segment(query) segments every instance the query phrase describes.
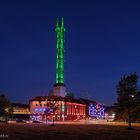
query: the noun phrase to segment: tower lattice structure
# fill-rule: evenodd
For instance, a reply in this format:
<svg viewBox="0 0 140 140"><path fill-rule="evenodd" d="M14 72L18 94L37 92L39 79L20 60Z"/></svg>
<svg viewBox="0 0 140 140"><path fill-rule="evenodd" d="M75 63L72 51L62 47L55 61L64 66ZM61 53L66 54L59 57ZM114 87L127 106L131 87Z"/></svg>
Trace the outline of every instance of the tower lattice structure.
<svg viewBox="0 0 140 140"><path fill-rule="evenodd" d="M57 17L56 26L56 30L55 28L56 34L56 83L54 84L59 85L64 85L64 41L65 43L64 36L65 30L64 25L64 21L63 17L61 21L60 24L58 19Z"/></svg>

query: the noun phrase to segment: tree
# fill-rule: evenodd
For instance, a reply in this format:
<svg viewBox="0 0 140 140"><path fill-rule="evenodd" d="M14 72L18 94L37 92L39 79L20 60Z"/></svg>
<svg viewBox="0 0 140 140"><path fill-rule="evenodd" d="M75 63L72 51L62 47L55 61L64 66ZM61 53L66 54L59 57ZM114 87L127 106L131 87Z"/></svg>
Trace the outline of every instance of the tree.
<svg viewBox="0 0 140 140"><path fill-rule="evenodd" d="M116 108L116 115L115 119L120 120L126 120L128 123L128 128L131 129L132 129L131 124L132 120L134 120L136 116L137 113L136 106L138 106L138 102L139 90L137 84L138 77L136 73L132 73L132 74L126 76L125 74L120 80L117 86L117 95L118 93L117 103L115 104Z"/></svg>
<svg viewBox="0 0 140 140"><path fill-rule="evenodd" d="M1 94L0 97L0 114L1 116L5 116L7 118L8 115L11 114L12 114L13 110L11 105L7 97L3 94Z"/></svg>
<svg viewBox="0 0 140 140"><path fill-rule="evenodd" d="M52 98L50 95L50 99L47 99L46 97L47 108L45 112L46 116L46 122L47 120L47 115L50 115L48 114L53 113L53 122L52 126L54 126L54 116L56 112L59 108L59 104L56 102L59 101L59 97L52 96ZM51 109L51 113L50 111Z"/></svg>
<svg viewBox="0 0 140 140"><path fill-rule="evenodd" d="M135 116L137 121L140 122L140 89L137 94L136 100L137 98L136 102L137 100L137 103L135 107L136 113L135 112L136 115Z"/></svg>

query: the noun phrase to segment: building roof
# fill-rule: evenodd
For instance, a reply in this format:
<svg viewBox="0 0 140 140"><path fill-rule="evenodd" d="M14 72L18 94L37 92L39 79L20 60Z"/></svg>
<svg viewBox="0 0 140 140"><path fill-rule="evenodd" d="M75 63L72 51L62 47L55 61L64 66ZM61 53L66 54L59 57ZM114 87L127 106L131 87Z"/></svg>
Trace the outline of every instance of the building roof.
<svg viewBox="0 0 140 140"><path fill-rule="evenodd" d="M83 98L79 98L79 100L81 100L86 104L92 104L90 103L94 104L98 104L103 106L108 107L107 105L93 100Z"/></svg>
<svg viewBox="0 0 140 140"><path fill-rule="evenodd" d="M28 108L29 108L29 105L27 104L16 103L12 103L12 106L15 107Z"/></svg>
<svg viewBox="0 0 140 140"><path fill-rule="evenodd" d="M36 101L47 101L45 100L50 101L48 100L52 101L50 100L59 101L72 102L74 103L85 104L82 100L77 99L73 98L67 98L66 96L66 98L59 96L36 96L36 97L30 100L29 101L29 102Z"/></svg>
<svg viewBox="0 0 140 140"><path fill-rule="evenodd" d="M79 98L79 100L83 101L85 104L96 103L98 103L96 101L83 98Z"/></svg>

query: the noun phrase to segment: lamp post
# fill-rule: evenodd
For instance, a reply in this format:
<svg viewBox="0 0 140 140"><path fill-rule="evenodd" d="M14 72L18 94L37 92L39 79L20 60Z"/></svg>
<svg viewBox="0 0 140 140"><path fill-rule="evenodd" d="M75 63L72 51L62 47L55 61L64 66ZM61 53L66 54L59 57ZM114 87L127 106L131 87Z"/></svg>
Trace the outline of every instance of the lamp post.
<svg viewBox="0 0 140 140"><path fill-rule="evenodd" d="M132 103L134 99L134 95L132 94L129 95L128 104L128 128L129 130L133 130L132 126L131 125L131 111Z"/></svg>

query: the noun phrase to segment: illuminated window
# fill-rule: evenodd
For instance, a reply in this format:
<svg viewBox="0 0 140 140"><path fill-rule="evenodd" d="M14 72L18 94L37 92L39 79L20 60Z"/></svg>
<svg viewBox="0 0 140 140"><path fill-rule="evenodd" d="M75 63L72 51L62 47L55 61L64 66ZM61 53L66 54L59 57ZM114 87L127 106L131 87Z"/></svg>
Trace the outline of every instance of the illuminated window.
<svg viewBox="0 0 140 140"><path fill-rule="evenodd" d="M36 107L35 112L38 112L38 109Z"/></svg>

